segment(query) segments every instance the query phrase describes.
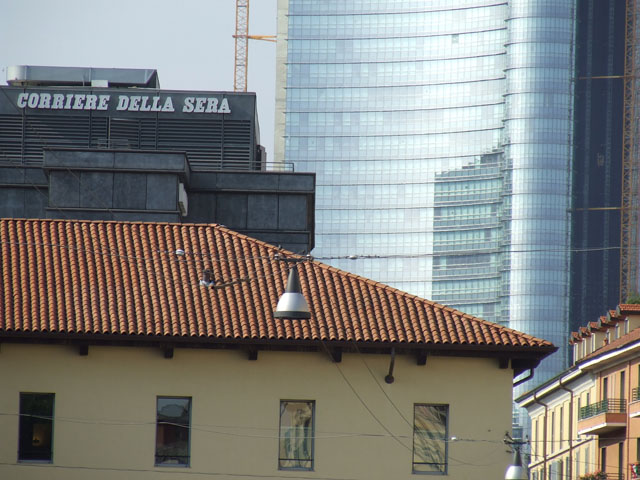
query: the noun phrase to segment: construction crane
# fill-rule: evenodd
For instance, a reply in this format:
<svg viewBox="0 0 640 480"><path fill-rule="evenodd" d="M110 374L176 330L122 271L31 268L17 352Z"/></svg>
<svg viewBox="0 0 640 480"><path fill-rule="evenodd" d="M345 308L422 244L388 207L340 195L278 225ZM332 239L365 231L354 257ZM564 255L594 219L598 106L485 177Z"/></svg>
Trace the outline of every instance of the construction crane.
<svg viewBox="0 0 640 480"><path fill-rule="evenodd" d="M625 59L623 80L624 84L622 157L621 239L620 270L620 303L626 302L629 294L637 292L638 286L638 205L638 149L635 144L636 118L636 103L635 92L638 79L638 70L639 66L635 60L636 42L640 40L637 31L639 27L636 10L638 0L627 0L625 18Z"/></svg>
<svg viewBox="0 0 640 480"><path fill-rule="evenodd" d="M234 91L239 92L247 92L248 55L248 43L249 39L276 42L276 36L270 35L248 35L249 13L249 0L236 0L236 26L234 38L235 38L235 57L234 80Z"/></svg>

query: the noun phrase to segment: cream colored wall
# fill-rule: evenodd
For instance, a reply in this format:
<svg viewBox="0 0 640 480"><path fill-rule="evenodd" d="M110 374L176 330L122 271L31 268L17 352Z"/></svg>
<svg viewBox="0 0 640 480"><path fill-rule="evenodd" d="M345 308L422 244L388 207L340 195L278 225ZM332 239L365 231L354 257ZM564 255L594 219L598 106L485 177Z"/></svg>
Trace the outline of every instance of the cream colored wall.
<svg viewBox="0 0 640 480"><path fill-rule="evenodd" d="M584 377L580 384L569 387L574 393L572 401L569 391L558 389L548 395L544 395L539 400L547 405L547 410L540 404L536 403L528 408L532 424L531 439L531 452L530 471L536 473L538 480L548 478L548 469L550 464L559 460L563 460L563 465L566 470L567 462L571 462L573 467L573 479L584 473L595 471L597 463L597 436L577 435L578 409L587 405L587 393L589 393L589 403L594 403L598 400L596 396L597 386L595 379ZM560 410L561 406L563 410L563 432L561 437L560 430ZM555 412L553 443L551 432L551 415ZM547 427L546 452L545 448L544 428L545 422ZM542 473L545 466L547 470L547 477ZM573 405L571 414L571 400Z"/></svg>
<svg viewBox="0 0 640 480"><path fill-rule="evenodd" d="M389 367L389 357L377 355L345 355L338 367L321 353L261 352L257 361L250 361L239 351L175 349L174 359L165 359L157 348L90 347L89 356L81 356L72 347L3 344L1 349L0 430L0 478L41 479L155 479L160 471L176 473L162 478L202 478L193 473L214 474L214 478L291 478L390 479L415 478L411 473L413 403L441 403L450 405L449 434L461 440L449 444L449 479L503 478L510 456L500 442L511 424L511 369L499 369L495 360L430 357L426 366L417 366L413 358L398 356L395 366L395 382L389 386L383 379ZM277 471L279 404L281 399L316 400L315 468L313 472ZM157 396L192 396L191 468L154 468L155 408ZM55 392L54 461L52 465L17 463L19 392ZM343 374L376 417L396 438L391 437L364 407L344 379Z"/></svg>

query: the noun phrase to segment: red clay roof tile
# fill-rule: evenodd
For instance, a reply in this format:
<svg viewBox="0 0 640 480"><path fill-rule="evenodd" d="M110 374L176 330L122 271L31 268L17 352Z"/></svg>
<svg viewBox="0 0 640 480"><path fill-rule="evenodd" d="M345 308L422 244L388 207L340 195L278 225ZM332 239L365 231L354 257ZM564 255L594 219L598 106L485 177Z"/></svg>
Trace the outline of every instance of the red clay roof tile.
<svg viewBox="0 0 640 480"><path fill-rule="evenodd" d="M442 345L520 347L549 353L555 349L551 343L463 313L314 261L308 261L298 264L302 289L312 312L311 322L273 319L273 311L286 282L287 264L275 260L278 248L215 225L47 220L0 219L2 276L0 296L0 334L51 332L61 333L166 337L201 337L213 341L330 341ZM201 287L199 281L203 269L212 269L220 288ZM184 250L184 255L176 255L178 249Z"/></svg>
<svg viewBox="0 0 640 480"><path fill-rule="evenodd" d="M640 313L640 304L619 304L618 309L622 315L629 313L630 314L636 313Z"/></svg>
<svg viewBox="0 0 640 480"><path fill-rule="evenodd" d="M630 332L607 344L595 350L589 354L580 359L578 363L586 361L607 353L618 349L623 348L631 344L640 340L640 328L636 328Z"/></svg>

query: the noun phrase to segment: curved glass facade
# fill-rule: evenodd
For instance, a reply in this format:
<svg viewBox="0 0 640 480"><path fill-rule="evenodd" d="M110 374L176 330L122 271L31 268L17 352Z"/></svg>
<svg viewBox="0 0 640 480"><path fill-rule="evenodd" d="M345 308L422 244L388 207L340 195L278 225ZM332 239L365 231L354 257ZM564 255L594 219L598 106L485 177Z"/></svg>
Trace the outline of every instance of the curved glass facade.
<svg viewBox="0 0 640 480"><path fill-rule="evenodd" d="M507 66L506 75L507 81L504 146L507 171L511 174L510 208L509 325L513 328L550 340L561 349L559 353L548 358L536 370L536 382L551 377L567 367L569 289L571 170L573 141L574 15L574 0L511 0L508 21Z"/></svg>
<svg viewBox="0 0 640 480"><path fill-rule="evenodd" d="M494 321L500 320L499 269L501 226L495 217L501 208L501 137L503 128L508 7L505 2L469 0L424 2L420 0L351 2L288 1L285 151L285 161L294 163L297 171L317 171L316 240L315 257L379 256L383 258L328 260L331 264L430 299L451 305Z"/></svg>
<svg viewBox="0 0 640 480"><path fill-rule="evenodd" d="M284 120L275 142L286 162L294 163L296 171L317 172L316 247L313 254L333 265L478 316L553 341L561 350L536 371L536 382L548 378L566 366L570 185L572 135L574 0L371 0L365 1L279 0L279 9L286 22L286 52L279 57L283 65L278 82L284 91L278 113Z"/></svg>

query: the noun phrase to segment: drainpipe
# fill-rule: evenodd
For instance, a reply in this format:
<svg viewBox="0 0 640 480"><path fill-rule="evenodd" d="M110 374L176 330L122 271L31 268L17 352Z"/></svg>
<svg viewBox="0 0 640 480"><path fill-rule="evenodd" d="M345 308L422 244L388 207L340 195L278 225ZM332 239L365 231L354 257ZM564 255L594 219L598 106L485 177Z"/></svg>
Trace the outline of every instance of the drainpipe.
<svg viewBox="0 0 640 480"><path fill-rule="evenodd" d="M534 369L532 367L527 375L527 376L513 383L513 388L514 388L527 381L533 377L534 373Z"/></svg>
<svg viewBox="0 0 640 480"><path fill-rule="evenodd" d="M626 383L627 381L625 396L625 401L626 423L627 423L626 430L625 440L626 446L627 461L624 463L625 467L625 475L628 474L627 477L622 478L631 478L630 471L630 451L631 445L630 432L630 428L629 405L631 398L631 360L627 361L626 374Z"/></svg>
<svg viewBox="0 0 640 480"><path fill-rule="evenodd" d="M547 480L547 434L548 412L548 405L543 402L537 398L537 391L534 395L534 402L544 407L545 411L544 413L543 432L543 471L542 480ZM536 444L536 452L538 455L538 447Z"/></svg>
<svg viewBox="0 0 640 480"><path fill-rule="evenodd" d="M573 478L573 413L574 395L574 391L568 388L562 383L562 379L559 380L559 385L562 390L564 390L570 394L569 415L569 474L569 478Z"/></svg>

